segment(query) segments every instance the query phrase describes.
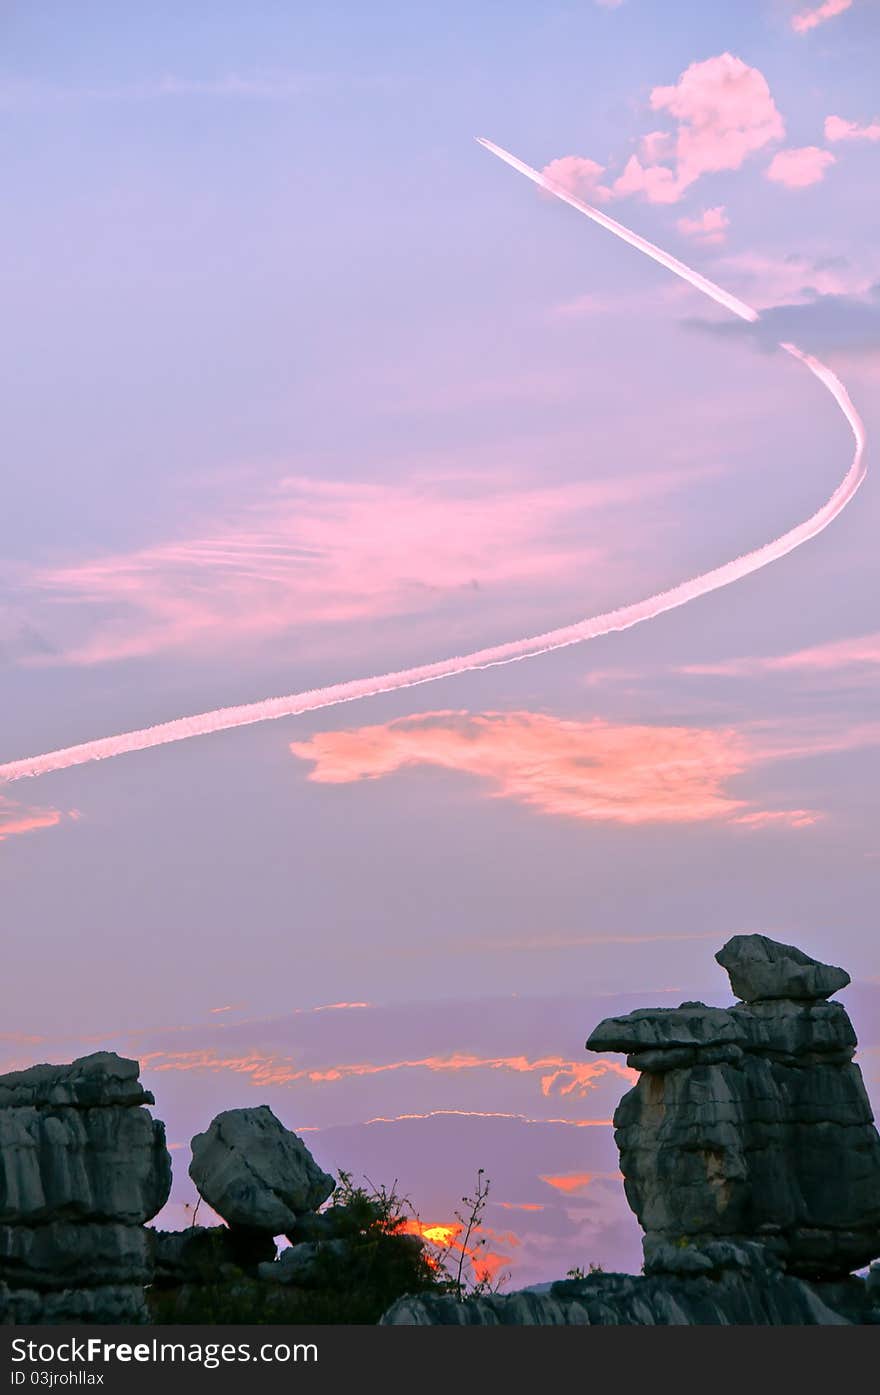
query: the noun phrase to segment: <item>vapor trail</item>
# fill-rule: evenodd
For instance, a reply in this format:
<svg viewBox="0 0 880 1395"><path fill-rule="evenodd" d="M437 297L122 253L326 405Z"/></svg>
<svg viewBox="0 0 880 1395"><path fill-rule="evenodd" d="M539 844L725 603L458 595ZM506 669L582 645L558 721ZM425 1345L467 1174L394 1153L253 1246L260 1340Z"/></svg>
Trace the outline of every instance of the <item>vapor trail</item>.
<svg viewBox="0 0 880 1395"><path fill-rule="evenodd" d="M219 731L308 712L473 671L533 657L631 627L738 580L779 559L824 530L851 500L864 478L865 428L843 384L829 367L787 341L780 346L804 365L832 395L853 433L855 448L849 470L829 498L813 515L774 540L727 563L641 601L540 634L412 668L182 718L0 765L0 781L12 781ZM692 285L696 289L745 320L756 322L757 310L591 205L584 203L502 148L482 138L479 143L525 176Z"/></svg>

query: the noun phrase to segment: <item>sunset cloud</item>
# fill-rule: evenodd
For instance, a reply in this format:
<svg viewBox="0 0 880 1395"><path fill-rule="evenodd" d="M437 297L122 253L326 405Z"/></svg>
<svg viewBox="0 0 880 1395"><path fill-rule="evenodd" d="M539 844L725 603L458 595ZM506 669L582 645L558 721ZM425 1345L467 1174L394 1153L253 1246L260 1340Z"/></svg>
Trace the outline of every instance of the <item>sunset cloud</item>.
<svg viewBox="0 0 880 1395"><path fill-rule="evenodd" d="M389 1116L376 1116L364 1122L368 1124L383 1123L394 1123L414 1120L419 1121L429 1119L448 1117L474 1119L493 1119L508 1120L528 1124L550 1124L576 1128L609 1128L613 1126L613 1119L536 1118L517 1113L502 1111L448 1109L442 1110L438 1109L425 1112L406 1112Z"/></svg>
<svg viewBox="0 0 880 1395"><path fill-rule="evenodd" d="M694 475L675 470L551 485L518 484L491 474L417 478L394 485L287 477L271 492L201 530L143 548L34 571L20 577L18 590L71 635L59 653L41 653L26 662L92 664L173 650L200 653L218 646L252 644L299 628L426 612L452 597L471 600L478 589L484 606L496 595L505 604L510 587L553 585L607 558L606 511L670 491Z"/></svg>
<svg viewBox="0 0 880 1395"><path fill-rule="evenodd" d="M765 172L768 179L790 189L799 189L811 186L823 180L828 168L836 162L836 157L830 152L815 146L798 147L780 151L776 154Z"/></svg>
<svg viewBox="0 0 880 1395"><path fill-rule="evenodd" d="M735 658L714 663L694 664L682 667L681 672L697 675L732 677L746 677L769 673L808 672L834 674L839 671L861 668L871 669L880 664L880 632L873 632L866 635L834 641L780 655Z"/></svg>
<svg viewBox="0 0 880 1395"><path fill-rule="evenodd" d="M675 204L702 175L739 169L749 156L785 136L785 126L762 72L728 52L690 65L674 84L654 87L650 95L651 111L669 114L675 124L672 130L654 129L640 139L637 152L629 157L622 172L609 184L599 182L606 168L590 158L570 155L561 157L544 166L543 174L575 195L592 202L637 195L654 204ZM707 209L711 224L703 232L722 233L727 224L723 208ZM723 225L710 215L724 216Z"/></svg>
<svg viewBox="0 0 880 1395"><path fill-rule="evenodd" d="M541 1175L540 1180L546 1183L564 1195L573 1195L582 1194L595 1179L596 1174L589 1172L576 1172L557 1175Z"/></svg>
<svg viewBox="0 0 880 1395"><path fill-rule="evenodd" d="M263 1086L300 1083L327 1084L349 1079L384 1075L397 1072L423 1070L434 1073L452 1073L483 1070L538 1076L541 1093L548 1098L554 1095L583 1097L609 1074L633 1081L636 1075L618 1060L601 1058L580 1063L553 1056L534 1059L523 1056L485 1056L463 1053L379 1062L352 1062L316 1067L302 1067L292 1058L252 1050L241 1056L224 1056L211 1049L172 1053L160 1051L142 1054L143 1067L158 1071L228 1072L250 1076L253 1084Z"/></svg>
<svg viewBox="0 0 880 1395"><path fill-rule="evenodd" d="M807 33L831 19L847 11L852 6L852 0L825 0L819 6L799 12L792 17L791 26L796 33L802 34Z"/></svg>
<svg viewBox="0 0 880 1395"><path fill-rule="evenodd" d="M880 121L874 121L869 124L862 124L844 119L836 115L830 115L825 118L824 129L825 139L831 142L852 141L864 141L873 142L880 141Z"/></svg>
<svg viewBox="0 0 880 1395"><path fill-rule="evenodd" d="M0 794L0 843L12 836L57 826L65 816L62 811L52 808L29 807L15 802Z"/></svg>
<svg viewBox="0 0 880 1395"><path fill-rule="evenodd" d="M650 99L652 110L666 112L678 122L674 133L653 132L643 139L640 155L633 155L612 187L615 196L641 194L651 203L674 203L704 174L739 169L749 156L785 134L784 124L763 73L728 52L688 66L674 85L654 87ZM655 163L658 158L673 159L671 164Z"/></svg>
<svg viewBox="0 0 880 1395"><path fill-rule="evenodd" d="M819 297L865 297L880 278L880 262L872 257L858 265L841 256L816 257L793 253L782 257L752 251L718 257L716 264L719 274L741 286L750 301L763 310L785 305L813 303Z"/></svg>
<svg viewBox="0 0 880 1395"><path fill-rule="evenodd" d="M308 741L291 743L292 754L314 764L309 779L332 785L379 778L412 766L430 765L475 776L487 782L494 797L512 799L542 813L588 821L603 821L627 825L725 820L757 811L729 792L728 783L765 756L746 736L729 729L618 724L603 720L575 721L522 711L507 713L436 712L410 717L382 725L318 733Z"/></svg>
<svg viewBox="0 0 880 1395"><path fill-rule="evenodd" d="M632 195L642 195L648 203L662 204L671 204L677 202L684 192L687 186L681 183L676 171L668 167L660 165L643 165L638 156L632 155L628 161L623 172L615 181L612 187L612 191L615 197L624 197Z"/></svg>
<svg viewBox="0 0 880 1395"><path fill-rule="evenodd" d="M546 178L573 195L585 200L605 201L610 197L610 190L599 182L605 167L590 159L577 156L565 156L553 160L545 166L542 172Z"/></svg>
<svg viewBox="0 0 880 1395"><path fill-rule="evenodd" d="M654 165L673 155L675 142L673 132L657 130L649 133L642 137L639 143L639 159L647 165Z"/></svg>
<svg viewBox="0 0 880 1395"><path fill-rule="evenodd" d="M759 811L738 816L733 820L736 824L753 829L758 829L781 824L788 827L797 828L804 828L814 826L818 821L820 816L814 811L805 809L779 811Z"/></svg>
<svg viewBox="0 0 880 1395"><path fill-rule="evenodd" d="M724 241L730 222L724 207L720 205L706 209L696 218L683 217L677 220L677 226L681 232L706 245L717 245Z"/></svg>

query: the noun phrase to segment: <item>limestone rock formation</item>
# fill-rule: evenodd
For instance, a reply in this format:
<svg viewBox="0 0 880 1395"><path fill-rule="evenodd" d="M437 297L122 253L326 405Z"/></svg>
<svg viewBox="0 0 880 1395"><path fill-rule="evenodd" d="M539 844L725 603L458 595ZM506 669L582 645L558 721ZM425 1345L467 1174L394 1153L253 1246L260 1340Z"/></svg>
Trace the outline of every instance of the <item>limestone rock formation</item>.
<svg viewBox="0 0 880 1395"><path fill-rule="evenodd" d="M141 1324L147 1321L143 1284L66 1289L59 1292L8 1287L0 1281L0 1322L4 1325L107 1324Z"/></svg>
<svg viewBox="0 0 880 1395"><path fill-rule="evenodd" d="M601 1272L551 1285L548 1292L524 1290L507 1295L495 1294L460 1300L451 1295L421 1295L399 1299L382 1318L382 1325L636 1325L640 1326L729 1325L846 1325L875 1321L878 1314L871 1308L862 1284L853 1279L846 1291L824 1294L814 1286L782 1272L759 1245L714 1244L693 1253L677 1272L645 1277Z"/></svg>
<svg viewBox="0 0 880 1395"><path fill-rule="evenodd" d="M207 1132L194 1136L189 1174L204 1199L226 1222L276 1235L293 1230L299 1215L316 1210L334 1192L335 1179L321 1170L300 1138L283 1126L268 1106L225 1111L214 1118Z"/></svg>
<svg viewBox="0 0 880 1395"><path fill-rule="evenodd" d="M150 1241L153 1282L162 1286L176 1286L184 1284L215 1284L229 1270L255 1275L260 1264L274 1260L276 1247L272 1237L266 1233L239 1228L191 1226L185 1230L168 1232L155 1230L147 1231Z"/></svg>
<svg viewBox="0 0 880 1395"><path fill-rule="evenodd" d="M660 1250L720 1239L759 1241L782 1259L789 1273L825 1279L845 1275L880 1255L880 1144L859 1068L852 1061L856 1038L844 1006L824 999L849 980L844 971L820 964L798 950L759 936L736 936L715 956L729 971L736 991L749 999L724 1010L686 1002L676 1009L642 1010L600 1023L588 1039L588 1050L626 1052L628 1064L641 1072L638 1082L622 1099L614 1116L627 1197L645 1231L644 1246L649 1267Z"/></svg>
<svg viewBox="0 0 880 1395"><path fill-rule="evenodd" d="M753 935L733 937L716 956L742 1001L726 1009L688 1001L673 1009L643 1009L601 1022L587 1041L588 1050L623 1052L640 1079L618 1105L614 1121L627 1197L644 1230L645 1276L596 1273L536 1291L468 1298L429 1294L401 1299L384 1315L383 1324L507 1325L880 1324L880 1264L872 1264L866 1281L850 1273L880 1256L880 1144L859 1068L852 1062L857 1039L843 1005L826 999L850 981L846 971L817 962L796 948Z"/></svg>
<svg viewBox="0 0 880 1395"><path fill-rule="evenodd" d="M143 1107L154 1100L138 1083L139 1063L103 1051L62 1066L40 1065L0 1077L0 1322L144 1321L144 1287L150 1273L147 1237L142 1225L163 1206L170 1190L171 1166L162 1125Z"/></svg>
<svg viewBox="0 0 880 1395"><path fill-rule="evenodd" d="M344 1265L350 1256L351 1248L349 1241L337 1238L331 1238L321 1241L296 1243L283 1250L275 1262L259 1264L259 1277L270 1282L303 1287L308 1287L321 1283L322 1277L326 1283L327 1266Z"/></svg>

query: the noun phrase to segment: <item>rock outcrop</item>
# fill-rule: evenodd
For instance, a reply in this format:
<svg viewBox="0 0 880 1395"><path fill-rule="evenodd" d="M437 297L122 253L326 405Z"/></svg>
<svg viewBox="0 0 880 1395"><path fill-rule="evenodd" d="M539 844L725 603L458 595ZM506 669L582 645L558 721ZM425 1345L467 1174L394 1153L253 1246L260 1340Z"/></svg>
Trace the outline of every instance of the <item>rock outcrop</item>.
<svg viewBox="0 0 880 1395"><path fill-rule="evenodd" d="M382 1318L384 1324L649 1325L733 1324L798 1325L880 1324L880 1266L873 1264L866 1281L850 1274L880 1255L880 1143L858 1066L853 1063L856 1037L843 1005L827 999L850 981L846 972L760 935L734 936L716 956L741 1001L727 1009L688 1001L673 1009L645 1009L601 1022L587 1041L589 1051L624 1052L639 1081L621 1100L613 1118L627 1197L644 1230L644 1276L597 1273L532 1291L465 1299L431 1294L400 1299Z"/></svg>
<svg viewBox="0 0 880 1395"><path fill-rule="evenodd" d="M171 1167L163 1126L143 1107L155 1103L139 1082L138 1062L99 1052L64 1066L40 1065L0 1077L0 1321L33 1322L93 1321L130 1322L145 1320L144 1287L150 1276L149 1246L144 1224L164 1205L170 1189Z"/></svg>
<svg viewBox="0 0 880 1395"><path fill-rule="evenodd" d="M736 990L750 998L725 1010L688 1002L675 1009L642 1010L600 1023L588 1039L588 1050L626 1052L628 1064L642 1074L615 1112L615 1127L627 1197L645 1231L644 1248L648 1263L670 1246L698 1245L717 1239L759 1241L781 1260L789 1273L811 1278L834 1279L870 1262L880 1253L880 1143L858 1066L852 1062L856 1038L843 1005L826 1001L828 994L849 981L846 973L762 936L736 936L715 957L728 971Z"/></svg>
<svg viewBox="0 0 880 1395"><path fill-rule="evenodd" d="M259 1265L274 1260L276 1251L274 1240L266 1233L222 1226L209 1227L191 1226L185 1230L168 1232L155 1230L149 1231L153 1281L157 1286L174 1287L186 1284L216 1284L227 1274L255 1276Z"/></svg>
<svg viewBox="0 0 880 1395"><path fill-rule="evenodd" d="M277 1235L292 1232L299 1216L316 1210L335 1190L335 1179L320 1169L299 1136L285 1128L268 1106L230 1110L217 1115L206 1132L193 1137L189 1174L204 1199L227 1223Z"/></svg>
<svg viewBox="0 0 880 1395"><path fill-rule="evenodd" d="M399 1299L382 1318L382 1325L636 1325L640 1326L729 1325L847 1325L872 1320L863 1284L852 1280L853 1292L845 1294L845 1312L840 1306L843 1295L834 1293L834 1307L812 1285L783 1273L760 1246L715 1244L691 1253L678 1272L646 1277L602 1272L555 1283L546 1292L525 1290L506 1295L492 1294L458 1301L453 1295L424 1295Z"/></svg>

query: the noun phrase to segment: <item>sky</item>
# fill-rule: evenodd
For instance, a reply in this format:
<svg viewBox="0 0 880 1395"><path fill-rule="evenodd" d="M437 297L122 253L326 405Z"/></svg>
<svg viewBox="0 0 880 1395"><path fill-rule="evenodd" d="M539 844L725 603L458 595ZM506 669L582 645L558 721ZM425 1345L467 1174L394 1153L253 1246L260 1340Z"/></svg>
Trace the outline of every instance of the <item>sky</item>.
<svg viewBox="0 0 880 1395"><path fill-rule="evenodd" d="M574 1265L639 1268L639 1230L624 1201L609 1119L631 1078L621 1057L587 1057L582 1043L601 1017L637 1007L731 1001L714 953L732 934L760 931L845 967L868 1088L880 1099L878 884L878 503L870 443L880 426L880 121L871 53L880 29L876 0L745 0L736 6L624 3L288 3L120 6L11 1L0 7L0 149L7 193L0 237L4 449L0 616L0 763L187 715L445 658L631 603L763 544L814 512L846 473L853 442L832 400L776 343L787 338L826 361L846 384L868 430L868 481L828 531L769 568L639 627L536 659L0 786L0 877L5 941L0 1070L107 1048L138 1057L172 1142L176 1182L165 1222L182 1225L196 1194L186 1175L188 1141L219 1109L268 1103L327 1167L401 1185L427 1223L447 1222L481 1166L491 1180L490 1253L511 1284L550 1279ZM475 138L485 135L758 308L759 322L744 324L492 158Z"/></svg>

